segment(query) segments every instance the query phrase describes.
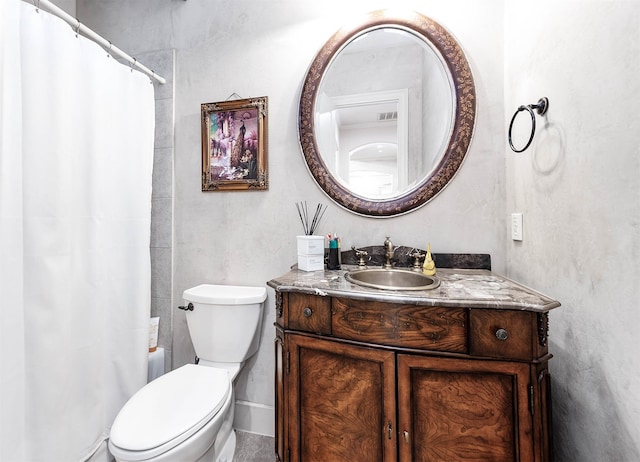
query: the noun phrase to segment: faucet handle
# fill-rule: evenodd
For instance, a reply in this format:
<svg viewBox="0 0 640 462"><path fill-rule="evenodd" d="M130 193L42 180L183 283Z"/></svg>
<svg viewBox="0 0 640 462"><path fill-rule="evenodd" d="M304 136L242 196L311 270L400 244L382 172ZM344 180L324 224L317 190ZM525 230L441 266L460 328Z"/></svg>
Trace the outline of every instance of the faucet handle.
<svg viewBox="0 0 640 462"><path fill-rule="evenodd" d="M358 250L353 244L351 248L354 251L355 255L359 260L358 265L358 267L362 268L366 268L366 263L364 259L364 258L368 256L368 252L363 250Z"/></svg>
<svg viewBox="0 0 640 462"><path fill-rule="evenodd" d="M393 251L393 244L390 240L390 236L386 236L386 238L383 245L389 251Z"/></svg>
<svg viewBox="0 0 640 462"><path fill-rule="evenodd" d="M414 259L413 265L412 268L414 271L422 272L421 260L425 258L426 254L421 253L420 251L414 248L409 255L410 257Z"/></svg>

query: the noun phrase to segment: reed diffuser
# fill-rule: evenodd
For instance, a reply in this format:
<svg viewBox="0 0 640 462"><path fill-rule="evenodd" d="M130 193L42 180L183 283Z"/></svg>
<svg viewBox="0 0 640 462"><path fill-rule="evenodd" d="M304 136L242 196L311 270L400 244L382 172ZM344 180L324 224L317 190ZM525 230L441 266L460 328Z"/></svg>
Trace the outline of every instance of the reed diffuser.
<svg viewBox="0 0 640 462"><path fill-rule="evenodd" d="M320 223L326 210L326 206L319 204L315 207L315 212L311 216L306 202L296 203L296 206L303 228L305 234L297 236L298 269L305 271L316 271L324 269L324 236L313 236Z"/></svg>
<svg viewBox="0 0 640 462"><path fill-rule="evenodd" d="M305 235L309 236L313 235L321 221L326 210L328 206L318 203L315 209L315 212L312 218L309 213L306 201L300 203L296 203L296 207L302 224Z"/></svg>

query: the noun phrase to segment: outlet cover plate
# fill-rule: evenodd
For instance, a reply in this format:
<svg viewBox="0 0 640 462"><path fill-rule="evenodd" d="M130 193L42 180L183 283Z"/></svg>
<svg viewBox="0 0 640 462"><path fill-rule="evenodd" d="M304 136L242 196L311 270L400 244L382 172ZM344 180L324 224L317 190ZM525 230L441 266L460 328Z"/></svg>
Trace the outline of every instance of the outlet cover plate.
<svg viewBox="0 0 640 462"><path fill-rule="evenodd" d="M517 241L523 241L523 213L511 213L511 232L512 240Z"/></svg>

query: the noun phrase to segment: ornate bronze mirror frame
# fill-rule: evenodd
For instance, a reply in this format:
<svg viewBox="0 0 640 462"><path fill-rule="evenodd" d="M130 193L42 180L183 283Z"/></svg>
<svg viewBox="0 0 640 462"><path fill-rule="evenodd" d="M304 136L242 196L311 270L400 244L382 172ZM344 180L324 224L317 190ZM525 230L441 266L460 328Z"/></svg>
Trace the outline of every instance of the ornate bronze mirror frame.
<svg viewBox="0 0 640 462"><path fill-rule="evenodd" d="M382 10L368 14L360 25L342 28L329 39L311 63L303 85L299 108L299 139L305 160L311 174L322 190L333 200L346 209L358 214L376 217L388 217L407 213L425 204L435 197L453 178L464 160L471 141L475 122L476 100L475 88L470 66L460 45L442 26L430 18L414 12L399 13ZM328 168L318 148L315 114L320 88L332 63L344 48L365 34L383 28L390 28L405 31L422 40L438 54L450 82L452 109L451 129L434 166L427 175L407 190L393 197L382 199L363 197L353 192L335 177Z"/></svg>

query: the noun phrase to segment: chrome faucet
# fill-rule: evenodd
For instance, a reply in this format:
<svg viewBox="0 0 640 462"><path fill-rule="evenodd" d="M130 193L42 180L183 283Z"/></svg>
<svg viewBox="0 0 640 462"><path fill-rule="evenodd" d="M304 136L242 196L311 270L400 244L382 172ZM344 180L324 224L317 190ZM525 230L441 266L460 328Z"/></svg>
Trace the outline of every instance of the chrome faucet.
<svg viewBox="0 0 640 462"><path fill-rule="evenodd" d="M386 236L384 243L386 259L386 263L385 263L383 268L388 269L392 268L392 265L391 261L394 257L394 246L392 242L390 240L390 236Z"/></svg>

